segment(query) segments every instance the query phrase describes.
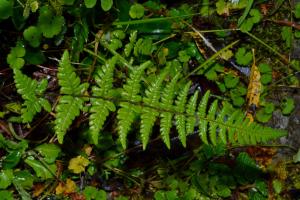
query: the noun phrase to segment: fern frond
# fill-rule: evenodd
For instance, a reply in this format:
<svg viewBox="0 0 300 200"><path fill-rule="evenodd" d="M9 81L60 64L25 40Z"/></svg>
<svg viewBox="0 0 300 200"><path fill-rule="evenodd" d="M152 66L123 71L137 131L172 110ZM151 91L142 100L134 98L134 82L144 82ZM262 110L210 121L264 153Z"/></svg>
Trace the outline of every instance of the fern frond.
<svg viewBox="0 0 300 200"><path fill-rule="evenodd" d="M92 141L94 144L98 144L98 141L99 133L103 126L106 119L109 114L109 112L113 112L117 109L116 108L113 102L99 98L91 98L91 108L90 110L91 114L89 120L90 129L90 133ZM113 87L113 73L117 59L117 57L113 56L110 60L106 61L105 65L98 69L97 69L95 77L95 81L97 85L92 88L92 92L93 96L107 97L108 98L112 96L110 94Z"/></svg>
<svg viewBox="0 0 300 200"><path fill-rule="evenodd" d="M176 123L176 127L178 131L179 137L180 140L183 146L186 147L186 122L185 124L186 118L184 114L176 114L175 117ZM187 99L188 92L190 88L191 82L188 82L183 89L179 94L176 101L175 100L176 107L176 111L180 113L184 113Z"/></svg>
<svg viewBox="0 0 300 200"><path fill-rule="evenodd" d="M161 74L158 79L153 82L152 83L146 91L145 94L146 95L143 99L143 102L150 107L146 107L142 109L141 118L141 126L140 131L142 140L143 148L145 150L149 140L150 134L154 125L156 119L159 115L159 111L156 109L152 109L159 107L159 102L161 90L161 86L163 81L165 77L165 74Z"/></svg>
<svg viewBox="0 0 300 200"><path fill-rule="evenodd" d="M165 109L166 110L173 110L173 103L175 95L175 88L179 75L177 75L172 79L170 83L169 82L163 91L163 93L161 99L161 107ZM170 149L170 138L169 136L170 130L172 126L172 121L173 113L171 112L165 112L163 111L160 115L161 120L160 121L160 130L162 138L168 149Z"/></svg>
<svg viewBox="0 0 300 200"><path fill-rule="evenodd" d="M80 114L80 110L83 108L83 104L85 100L83 97L80 97L86 90L89 87L87 83L80 84L80 78L76 74L74 69L69 60L69 55L68 51L65 51L60 62L58 70L58 81L60 86L61 86L60 90L60 94L63 94L60 99L58 104L56 108L56 114L55 125L54 129L58 139L58 142L62 144L65 133L66 134L67 130L72 123L75 118Z"/></svg>
<svg viewBox="0 0 300 200"><path fill-rule="evenodd" d="M40 97L39 96L43 94L47 87L48 81L45 79L38 83L36 80L32 79L25 75L18 69L14 69L14 78L17 90L17 91L22 97L24 101L22 105L21 114L22 122L25 123L31 122L34 116L39 112L41 112L42 107L43 108L50 113L51 110L51 106L49 102L44 98Z"/></svg>
<svg viewBox="0 0 300 200"><path fill-rule="evenodd" d="M131 103L137 103L141 101L141 96L139 95L140 91L140 81L144 71L146 68L151 66L153 64L149 61L147 61L140 66L134 71L131 73L129 78L123 88L124 89L122 95L125 101L129 101L127 102L121 102L120 105L121 108L118 111L117 117L118 121L118 127L117 127L119 134L121 144L124 149L126 149L126 143L127 135L131 128L131 124L133 123L136 113L140 113L140 106L134 105Z"/></svg>

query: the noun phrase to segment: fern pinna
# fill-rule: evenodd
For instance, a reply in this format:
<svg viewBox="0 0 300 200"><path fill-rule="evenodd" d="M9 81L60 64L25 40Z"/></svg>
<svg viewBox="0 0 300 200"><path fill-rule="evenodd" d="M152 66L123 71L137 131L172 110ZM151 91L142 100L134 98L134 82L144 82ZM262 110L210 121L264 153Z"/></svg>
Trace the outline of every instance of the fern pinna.
<svg viewBox="0 0 300 200"><path fill-rule="evenodd" d="M97 144L100 133L103 127L104 123L110 112L117 112L117 129L122 146L126 149L127 143L127 136L135 119L139 116L141 120L140 129L141 140L144 150L148 143L154 125L158 118L160 118L160 130L162 138L168 148L171 148L169 132L174 124L178 132L180 141L186 147L186 136L194 132L195 128L199 130L199 135L204 143L216 145L220 143L255 144L258 142L264 142L285 135L285 131L264 127L256 123L250 123L242 111L233 109L227 102L220 110L218 101L216 99L209 105L210 92L207 92L198 103L198 91L189 97L190 82L186 84L181 88L177 88L178 75L165 84L166 74L164 73L160 74L157 79L141 86L142 81L145 69L150 67L152 63L147 61L134 69L130 73L126 83L118 90L121 90L121 99L119 99L117 105L113 99L113 79L114 69L118 62L118 57L114 56L106 61L103 65L97 68L94 76L96 85L91 88L92 94L89 99L91 104L89 124L93 143ZM58 75L62 95L56 110L56 124L55 128L59 142L62 142L64 135L74 119L78 115L86 99L82 95L87 88L87 84L80 84L80 80L70 63L68 54L66 51L61 60Z"/></svg>
<svg viewBox="0 0 300 200"><path fill-rule="evenodd" d="M42 108L48 112L52 111L51 110L51 106L49 102L43 96L43 94L47 88L49 82L45 79L39 82L23 74L21 70L25 63L23 56L25 56L25 49L21 44L11 49L10 53L7 57L7 62L13 70L14 76L14 80L16 85L17 91L22 97L24 101L22 105L21 114L21 119L23 123L27 123L32 121L34 116L41 111Z"/></svg>
<svg viewBox="0 0 300 200"><path fill-rule="evenodd" d="M58 76L59 84L61 87L60 92L61 96L58 104L56 108L56 114L55 127L54 127L59 143L63 143L64 135L66 134L67 130L72 123L76 116L80 115L80 111L83 107L85 99L82 95L88 87L87 83L80 84L80 78L76 74L74 69L70 62L69 55L68 51L65 51L62 57L58 70Z"/></svg>

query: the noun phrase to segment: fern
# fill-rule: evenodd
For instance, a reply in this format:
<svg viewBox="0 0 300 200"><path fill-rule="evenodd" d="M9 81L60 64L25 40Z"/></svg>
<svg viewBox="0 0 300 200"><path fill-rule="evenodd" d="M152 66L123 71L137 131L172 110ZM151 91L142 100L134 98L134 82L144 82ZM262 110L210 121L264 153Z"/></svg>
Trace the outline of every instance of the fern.
<svg viewBox="0 0 300 200"><path fill-rule="evenodd" d="M54 127L59 143L63 143L64 136L67 130L72 123L76 116L80 115L80 111L83 107L83 104L85 100L81 95L85 92L88 87L87 83L80 84L80 78L76 74L73 67L70 62L69 55L68 51L65 51L62 57L58 70L58 75L59 85L61 86L60 91L61 96L58 104L56 108L56 114L55 127Z"/></svg>
<svg viewBox="0 0 300 200"><path fill-rule="evenodd" d="M60 87L60 97L56 109L55 130L59 143L63 143L64 136L74 120L85 107L85 102L90 101L89 118L89 126L92 143L98 144L99 135L110 112L117 112L117 129L121 145L125 149L127 145L127 137L132 125L138 117L141 121L140 126L140 133L143 149L146 149L152 130L157 118L160 118L160 131L162 139L168 148L171 147L169 134L172 126L176 127L181 143L185 148L187 135L198 129L201 140L207 144L217 145L221 143L242 144L254 144L267 141L285 135L286 131L271 129L249 121L241 111L233 109L229 104L225 104L220 108L217 99L209 104L210 93L208 90L198 103L198 91L189 97L190 81L181 88L177 82L180 75L176 75L164 88L163 84L168 69L151 82L146 83L141 88L141 80L143 80L144 70L152 65L152 61L146 61L138 67L134 67L119 53L109 46L107 42L100 41L109 52L114 55L111 59L103 60L104 64L95 70L94 79L95 83L91 88L92 97L83 97L89 87L88 83L82 83L70 62L68 50L64 52L58 68L58 79ZM20 70L24 64L23 57L26 53L18 46L11 53L8 57L8 62L13 69L17 90L24 100L22 112L23 122L30 122L35 114L40 112L42 108L50 112L51 107L48 101L41 96L47 87L47 81L43 80L39 83L22 74ZM136 32L132 32L126 47L125 57L129 57L132 51L134 56L147 55L152 51L152 40L136 40ZM128 67L130 71L129 76L122 88L118 88L121 92L121 98L117 105L111 100L115 98L113 83L114 72L117 62L124 66ZM121 34L119 39L124 38ZM140 43L138 48L136 43Z"/></svg>
<svg viewBox="0 0 300 200"><path fill-rule="evenodd" d="M98 144L98 141L99 133L106 119L109 114L109 112L113 112L117 109L116 108L113 102L104 100L105 99L97 98L91 98L91 107L90 111L91 113L89 122L90 128L90 132L92 139L93 144ZM97 85L92 88L92 92L93 96L97 96L110 98L111 96L113 84L113 71L117 60L116 56L111 59L105 63L105 65L100 68L97 69L95 77L95 81Z"/></svg>

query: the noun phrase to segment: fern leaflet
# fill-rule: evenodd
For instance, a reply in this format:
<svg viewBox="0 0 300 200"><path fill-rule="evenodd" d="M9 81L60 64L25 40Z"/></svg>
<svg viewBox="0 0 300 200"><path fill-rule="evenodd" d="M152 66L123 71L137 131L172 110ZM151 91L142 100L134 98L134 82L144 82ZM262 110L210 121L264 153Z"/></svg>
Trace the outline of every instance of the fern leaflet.
<svg viewBox="0 0 300 200"><path fill-rule="evenodd" d="M72 123L75 118L80 114L80 110L83 108L83 104L85 100L83 97L80 97L86 90L88 87L88 83L80 84L80 78L76 74L74 69L69 60L69 55L68 51L65 51L60 62L58 70L58 75L59 85L61 86L60 91L62 95L56 108L56 112L55 127L54 127L59 143L63 143L63 140L68 128Z"/></svg>
<svg viewBox="0 0 300 200"><path fill-rule="evenodd" d="M159 115L159 111L153 108L159 107L159 102L161 89L161 85L165 76L165 74L161 74L158 79L153 82L146 91L146 95L143 99L143 102L150 107L147 107L142 109L141 118L141 126L140 131L142 140L143 148L144 149L146 149L146 146L149 140L149 137L153 127L156 119Z"/></svg>
<svg viewBox="0 0 300 200"><path fill-rule="evenodd" d="M163 91L163 93L161 99L161 107L166 109L167 110L173 110L173 103L175 95L175 87L177 80L179 77L177 74L172 80L165 88ZM170 138L169 136L170 130L172 126L172 121L173 113L169 112L165 112L163 111L160 115L161 120L160 121L160 130L162 137L163 140L169 150L170 148Z"/></svg>
<svg viewBox="0 0 300 200"><path fill-rule="evenodd" d="M47 87L47 83L48 83L46 79L44 79L39 83L35 80L32 79L25 75L18 69L14 69L14 77L16 85L17 91L20 95L21 93L23 100L24 98L24 102L22 105L21 115L22 121L23 123L27 123L32 121L35 114L41 112L42 107L43 108L50 113L51 110L51 106L49 102L45 98L41 97L39 97L43 94Z"/></svg>
<svg viewBox="0 0 300 200"><path fill-rule="evenodd" d="M98 144L98 141L99 133L104 124L105 121L110 112L115 112L116 108L113 102L109 101L99 98L91 98L91 107L90 111L91 113L89 122L90 128L90 133L92 140L93 144ZM110 59L110 60L106 61L105 65L100 68L97 69L95 77L95 81L97 85L97 86L92 87L92 92L93 96L107 97L107 98L111 97L111 95L113 84L113 73L117 59L116 55Z"/></svg>
<svg viewBox="0 0 300 200"><path fill-rule="evenodd" d="M208 123L205 119L207 106L210 93L210 91L209 91L205 93L205 94L202 98L200 103L198 107L198 114L197 112L199 119L199 133L202 141L206 144L208 144L207 133L207 125Z"/></svg>
<svg viewBox="0 0 300 200"><path fill-rule="evenodd" d="M193 133L194 131L195 126L196 122L195 112L197 104L198 94L200 92L196 91L192 97L190 99L188 104L187 105L186 112L189 116L188 118L187 116L186 129L187 133Z"/></svg>
<svg viewBox="0 0 300 200"><path fill-rule="evenodd" d="M143 74L143 71L148 67L152 65L151 61L147 61L140 66L130 74L130 78L128 79L126 84L123 87L124 90L122 94L123 97L126 102L121 102L120 105L121 108L118 111L117 117L118 121L118 130L121 144L124 149L126 148L126 143L127 135L130 130L130 127L134 120L136 113L140 113L140 106L132 104L135 103L139 103L141 100L141 96L139 95L140 89L140 80Z"/></svg>
<svg viewBox="0 0 300 200"><path fill-rule="evenodd" d="M186 147L186 122L185 124L186 119L184 114L176 114L175 117L176 123L176 127L178 131L179 137L180 140L183 146ZM175 103L176 103L176 111L181 112L179 113L184 113L187 99L188 92L191 84L191 82L188 82L183 89L179 94L177 99Z"/></svg>

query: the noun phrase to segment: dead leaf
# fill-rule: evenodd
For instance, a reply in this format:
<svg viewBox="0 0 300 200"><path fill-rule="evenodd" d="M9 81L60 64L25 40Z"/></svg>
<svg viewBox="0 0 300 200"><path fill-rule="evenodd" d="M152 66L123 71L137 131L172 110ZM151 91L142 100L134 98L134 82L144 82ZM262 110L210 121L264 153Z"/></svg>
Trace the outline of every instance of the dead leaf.
<svg viewBox="0 0 300 200"><path fill-rule="evenodd" d="M37 197L41 195L44 191L47 186L48 185L46 185L42 183L36 183L35 185L34 183L33 190L33 197Z"/></svg>
<svg viewBox="0 0 300 200"><path fill-rule="evenodd" d="M72 172L78 174L85 171L85 167L89 165L89 160L86 158L80 155L76 157L71 159L69 163L68 169L72 171L74 171Z"/></svg>
<svg viewBox="0 0 300 200"><path fill-rule="evenodd" d="M262 85L260 80L261 78L261 76L257 66L256 65L254 53L254 48L253 51L253 62L249 79L248 89L247 96L247 103L248 107L247 116L250 120L252 123L254 119L253 117L253 113L250 108L254 106L256 108L258 107L260 98L260 95L262 91Z"/></svg>

